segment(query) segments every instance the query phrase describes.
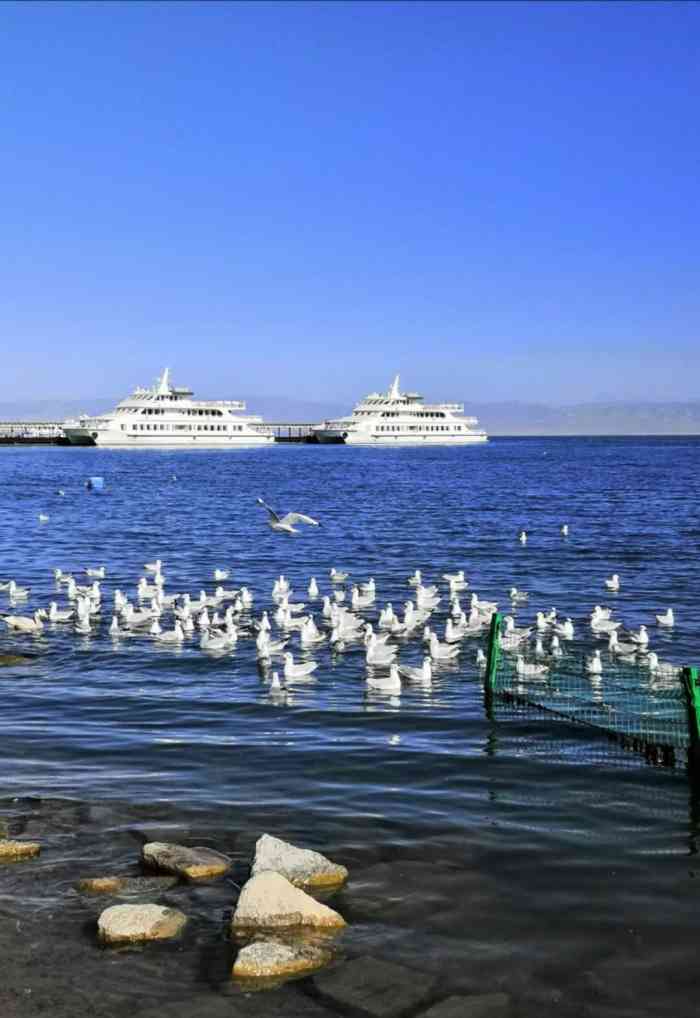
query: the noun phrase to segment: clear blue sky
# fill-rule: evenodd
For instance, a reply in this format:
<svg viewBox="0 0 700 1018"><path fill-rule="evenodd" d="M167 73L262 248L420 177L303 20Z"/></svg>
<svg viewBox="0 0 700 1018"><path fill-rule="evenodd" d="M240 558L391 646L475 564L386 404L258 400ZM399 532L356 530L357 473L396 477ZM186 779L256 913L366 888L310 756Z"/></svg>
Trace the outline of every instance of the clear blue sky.
<svg viewBox="0 0 700 1018"><path fill-rule="evenodd" d="M233 397L239 392L353 399L401 372L406 385L443 398L572 401L598 398L700 398L700 182L700 6L695 3L38 3L0 4L0 399L114 394L151 380L164 364L204 394Z"/></svg>

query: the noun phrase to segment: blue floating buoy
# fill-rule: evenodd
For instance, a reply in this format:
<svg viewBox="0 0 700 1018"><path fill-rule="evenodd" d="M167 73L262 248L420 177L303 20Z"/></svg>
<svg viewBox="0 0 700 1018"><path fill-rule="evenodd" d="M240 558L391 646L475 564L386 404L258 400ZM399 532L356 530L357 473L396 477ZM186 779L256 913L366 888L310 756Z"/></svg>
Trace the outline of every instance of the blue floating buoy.
<svg viewBox="0 0 700 1018"><path fill-rule="evenodd" d="M91 477L86 481L85 486L88 491L98 491L103 490L104 486L104 481L103 477Z"/></svg>

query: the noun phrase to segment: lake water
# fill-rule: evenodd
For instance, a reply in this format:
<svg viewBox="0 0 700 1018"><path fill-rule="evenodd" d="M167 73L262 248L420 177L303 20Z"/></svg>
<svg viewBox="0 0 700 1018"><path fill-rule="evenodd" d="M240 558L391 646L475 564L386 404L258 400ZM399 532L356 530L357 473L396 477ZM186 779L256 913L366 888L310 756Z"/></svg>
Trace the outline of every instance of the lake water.
<svg viewBox="0 0 700 1018"><path fill-rule="evenodd" d="M398 700L366 692L363 654L315 652L320 665L310 682L294 684L285 705L273 699L248 637L228 657L207 657L191 639L178 651L140 637L113 644L108 611L92 637L79 637L66 627L47 627L39 638L0 633L0 651L36 654L31 665L1 671L2 816L19 835L37 835L46 846L40 861L0 870L1 914L42 930L49 914L84 969L97 964L92 984L112 1002L105 1014L131 1013L133 1002L197 1001L198 1015L230 992L222 917L236 895L229 884L176 892L174 899L192 916L198 963L167 949L100 966L91 922L99 907L73 891L75 877L132 868L139 841L156 834L231 851L243 873L255 838L265 830L320 849L350 867L352 880L333 902L351 923L341 946L347 958L368 952L440 978L439 996L504 989L512 995L512 1014L622 1015L696 1014L696 947L700 886L696 858L700 804L684 771L652 767L590 731L500 708L487 717L473 640L455 666L441 670L429 690L408 684ZM331 566L349 571L352 580L376 579L378 602L400 606L411 593L405 578L419 567L428 583L462 567L478 596L506 604L512 584L531 593L519 621L553 605L576 621L581 647L591 646L584 622L594 602L611 603L602 579L614 571L622 577L615 610L629 627L648 623L658 655L680 664L700 660L700 598L698 591L700 439L498 439L479 449L392 449L298 446L219 452L126 452L95 449L7 448L0 450L0 574L31 587L30 610L57 597L52 571L106 565L105 608L116 586L133 596L143 562L163 559L167 592L213 590L212 569L231 567L233 585L246 584L255 595L254 614L271 607L272 580L283 572L302 601L312 574L327 594ZM291 538L270 531L257 496L284 510L306 511L322 523ZM280 1016L314 995L302 982L287 989ZM401 662L418 665L424 652L419 639L401 644ZM17 1015L40 1013L37 986L31 1000L16 990ZM657 630L653 615L672 605L678 621L672 631ZM94 474L105 477L105 493L86 493L83 481ZM47 965L67 967L45 944ZM525 547L515 539L521 526L531 534ZM447 601L435 613L440 632Z"/></svg>

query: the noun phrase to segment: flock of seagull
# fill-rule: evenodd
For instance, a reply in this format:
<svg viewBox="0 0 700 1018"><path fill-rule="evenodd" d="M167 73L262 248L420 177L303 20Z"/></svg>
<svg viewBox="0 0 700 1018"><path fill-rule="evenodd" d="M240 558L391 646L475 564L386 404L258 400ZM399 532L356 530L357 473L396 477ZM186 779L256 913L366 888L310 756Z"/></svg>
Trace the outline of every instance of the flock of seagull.
<svg viewBox="0 0 700 1018"><path fill-rule="evenodd" d="M310 679L319 665L312 655L326 645L334 655L357 649L365 656L367 689L394 696L400 695L405 682L431 686L435 671L454 662L464 653L467 639L484 636L499 604L481 599L474 591L467 595L469 583L463 570L442 574L439 584L425 583L420 568L405 579L409 595L399 611L390 602L378 607L375 581L349 582L349 573L333 568L329 572L330 593L322 595L315 577L310 578L303 600L296 600L289 580L280 574L271 588L272 607L255 617L253 593L245 586L238 588L222 586L232 577L229 569L213 570L214 591L168 593L161 559L145 564L132 600L118 588L113 591L109 634L115 643L138 636L173 648L196 640L203 652L217 656L231 653L241 639L254 639L257 659L266 674L277 660L280 671L272 671L271 694L282 698L289 684ZM544 678L576 635L572 618L559 618L556 609L535 612L533 626L517 627L513 613L529 604L529 594L512 586L507 594L513 614L504 615L500 637L501 650L514 656L515 672L522 677ZM37 635L46 627L69 626L78 634L89 636L99 624L104 612L101 582L106 576L105 566L85 568L81 581L57 568L53 571L57 594L64 591L68 604L60 608L57 599L28 615L0 612L6 626L18 634ZM606 639L610 659L633 662L660 676L675 676L681 668L661 660L649 647L649 633L645 624L630 632L612 617L614 609L595 605L588 621L592 637ZM320 525L310 517L294 512L281 517L259 499L269 514L269 526L278 532L295 533L294 524ZM0 589L14 607L29 600L30 590L11 579L0 583ZM424 651L419 668L400 663L400 648L411 641L421 641ZM600 649L585 657L585 671L595 676L605 669ZM448 607L442 636L435 631L435 612L444 601ZM668 629L676 623L671 607L655 617L656 625ZM604 588L615 593L622 587L618 573L604 579ZM478 667L486 668L486 655L480 646L474 658ZM296 639L305 659L295 661L291 644ZM564 523L559 531L567 537L569 527ZM528 535L522 530L518 539L525 544ZM169 616L173 627L163 628ZM377 628L367 617L372 612Z"/></svg>

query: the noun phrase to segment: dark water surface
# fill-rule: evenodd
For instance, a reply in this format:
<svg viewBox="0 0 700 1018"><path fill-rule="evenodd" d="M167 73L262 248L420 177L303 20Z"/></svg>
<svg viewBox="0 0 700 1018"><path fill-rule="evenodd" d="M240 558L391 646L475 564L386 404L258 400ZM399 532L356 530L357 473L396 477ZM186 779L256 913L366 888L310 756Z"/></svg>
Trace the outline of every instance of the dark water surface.
<svg viewBox="0 0 700 1018"><path fill-rule="evenodd" d="M297 446L245 451L171 453L41 448L0 450L0 575L31 586L30 610L57 596L51 569L106 565L104 621L89 639L50 625L39 638L0 633L0 651L38 654L31 665L0 669L1 812L12 832L44 843L41 860L0 869L0 918L33 928L47 970L77 971L57 998L27 981L30 969L16 961L15 1014L33 1014L71 999L74 1014L117 1015L172 1001L195 1001L198 1016L222 1001L240 1006L228 979L231 949L222 931L237 891L231 882L176 890L158 899L181 906L195 921L180 947L114 955L95 947L94 918L109 901L85 901L73 889L77 876L137 870L139 841L155 836L221 848L238 860L233 881L243 879L254 841L263 830L318 848L350 867L352 880L333 902L351 923L340 947L346 958L369 952L439 978L430 998L503 989L512 994L512 1014L617 1015L696 1014L700 892L697 846L700 806L684 771L651 767L592 732L500 708L487 718L472 640L456 666L440 671L430 690L408 685L399 700L366 693L364 659L358 649L336 657L321 648L313 680L294 685L286 705L273 701L248 637L226 658L207 657L191 639L179 651L136 637L115 646L107 633L114 587L133 595L143 562L162 558L169 592L211 590L214 567L232 567L234 585L247 584L255 595L254 614L270 606L271 582L282 571L303 601L311 574L326 594L331 566L349 570L352 579L376 578L378 601L401 605L410 594L405 578L418 566L430 582L463 567L473 591L506 607L511 584L531 592L519 621L552 604L577 622L577 645L589 646L584 620L594 602L613 603L628 626L648 623L659 657L681 664L700 660L698 574L699 439L498 439L485 448L395 450ZM270 532L254 499L260 495L277 507L308 512L323 523L292 538ZM270 995L269 1013L290 1014L314 993L302 982L282 1002ZM401 662L419 664L423 645L416 639L401 645ZM676 628L659 632L653 615L673 605ZM89 496L82 483L89 475L104 475L108 491ZM601 581L613 571L622 577L620 594L606 595ZM72 961L53 955L43 937L62 942ZM515 539L521 526L532 535L524 548ZM441 632L447 603L435 614Z"/></svg>

